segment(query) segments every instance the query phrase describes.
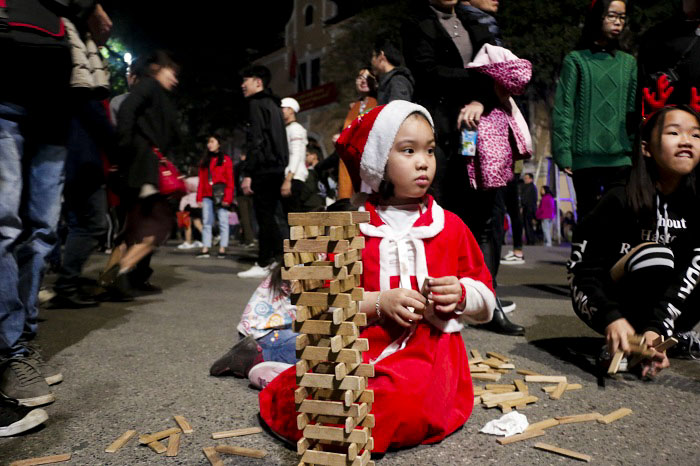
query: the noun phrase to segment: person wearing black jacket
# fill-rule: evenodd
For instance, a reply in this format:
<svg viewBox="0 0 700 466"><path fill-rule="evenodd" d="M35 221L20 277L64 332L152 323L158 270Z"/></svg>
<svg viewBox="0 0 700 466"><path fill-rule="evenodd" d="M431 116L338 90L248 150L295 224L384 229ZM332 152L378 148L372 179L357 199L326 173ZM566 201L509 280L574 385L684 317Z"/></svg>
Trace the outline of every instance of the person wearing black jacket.
<svg viewBox="0 0 700 466"><path fill-rule="evenodd" d="M243 81L241 87L249 105L249 117L247 129L246 153L247 157L241 188L246 195L253 194L253 206L259 227L259 251L257 263L247 271L240 272L238 276L244 278L262 278L268 275L275 262L280 260L282 256L283 237L286 220L282 217L280 189L284 180L284 170L288 163L289 155L284 121L280 105L280 99L271 93L268 88L270 80L270 70L263 66L252 66L242 71Z"/></svg>
<svg viewBox="0 0 700 466"><path fill-rule="evenodd" d="M99 4L93 0L23 0L10 2L0 1L0 56L3 64L0 73L0 278L0 413L0 436L16 435L45 421L48 417L44 410L27 408L52 403L55 398L47 385L60 382L63 377L59 371L46 363L31 342L38 330L38 311L36 301L47 255L57 243L56 229L59 216L69 119L71 63L70 45L66 37L63 17L69 18L80 31L90 30L97 42L105 41L111 28L111 21Z"/></svg>
<svg viewBox="0 0 700 466"><path fill-rule="evenodd" d="M652 116L643 127L642 149L636 159L627 185L618 187L606 194L592 213L581 221L574 232L571 256L567 266L574 311L587 325L606 336L609 355L620 349L629 352L628 335L642 332L649 343L661 335L665 337L676 336L681 342L678 346L691 354L700 355L700 340L692 329L700 320L700 296L695 288L700 271L700 215L695 200L693 171L700 160L700 116L688 107L667 107ZM646 365L642 374L653 373L669 365L665 355L656 354Z"/></svg>
<svg viewBox="0 0 700 466"><path fill-rule="evenodd" d="M403 58L400 49L387 35L380 35L375 42L374 48L371 59L372 70L378 78L377 101L378 105L384 105L394 100L402 100L411 101L413 96L414 80L410 70L402 65Z"/></svg>
<svg viewBox="0 0 700 466"><path fill-rule="evenodd" d="M480 116L489 112L497 101L493 80L486 75L464 68L487 42L495 46L498 39L481 20L483 16L467 9L457 8L457 0L423 0L402 30L404 52L408 66L416 80L413 100L428 109L434 119L437 145L435 153L437 167L433 187L436 200L460 217L471 230L478 242L490 272L495 279L500 257L500 246L496 244L496 236L491 227L496 194L494 190L477 191L469 186L466 162L460 151L460 128L465 127L476 130ZM514 335L524 335L524 328L508 320L499 301L492 321L482 327L500 333Z"/></svg>

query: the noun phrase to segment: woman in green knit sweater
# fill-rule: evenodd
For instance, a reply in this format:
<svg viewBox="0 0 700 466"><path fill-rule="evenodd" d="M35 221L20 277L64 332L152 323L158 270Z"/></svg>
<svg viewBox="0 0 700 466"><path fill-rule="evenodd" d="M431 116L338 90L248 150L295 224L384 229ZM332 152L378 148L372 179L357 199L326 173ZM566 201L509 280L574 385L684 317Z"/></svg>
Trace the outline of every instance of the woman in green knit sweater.
<svg viewBox="0 0 700 466"><path fill-rule="evenodd" d="M636 59L629 54L618 50L618 39L627 22L625 1L615 0L594 0L588 12L581 40L577 48L565 57L556 91L553 121L552 149L555 161L560 168L573 178L577 201L578 218L586 216L595 206L602 195L613 185L624 182L631 165L630 155L634 136L628 129L628 122L634 121L637 75Z"/></svg>

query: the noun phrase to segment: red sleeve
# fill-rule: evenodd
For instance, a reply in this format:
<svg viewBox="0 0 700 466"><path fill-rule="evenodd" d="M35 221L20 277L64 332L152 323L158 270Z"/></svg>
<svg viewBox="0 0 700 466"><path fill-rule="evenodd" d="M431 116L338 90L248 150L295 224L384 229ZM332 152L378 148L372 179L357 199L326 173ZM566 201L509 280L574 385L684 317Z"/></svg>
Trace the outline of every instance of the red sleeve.
<svg viewBox="0 0 700 466"><path fill-rule="evenodd" d="M223 202L230 204L233 202L234 198L233 165L231 158L227 154L224 157L225 180L226 186Z"/></svg>
<svg viewBox="0 0 700 466"><path fill-rule="evenodd" d="M208 185L208 181L207 170L200 166L199 171L199 181L197 191L197 195L196 199L198 203L202 202L204 195L203 191L205 186Z"/></svg>

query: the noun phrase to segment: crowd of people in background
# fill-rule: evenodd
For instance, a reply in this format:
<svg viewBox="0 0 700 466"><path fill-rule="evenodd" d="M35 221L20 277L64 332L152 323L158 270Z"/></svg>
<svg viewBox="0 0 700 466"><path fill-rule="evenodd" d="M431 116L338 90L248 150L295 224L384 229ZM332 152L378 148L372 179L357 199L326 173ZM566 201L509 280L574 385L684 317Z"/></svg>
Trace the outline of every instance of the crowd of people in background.
<svg viewBox="0 0 700 466"><path fill-rule="evenodd" d="M200 162L179 172L172 162L179 142L178 110L170 94L178 83L179 65L169 53L158 50L135 59L128 71L129 92L106 101L106 89L97 78L88 87L71 80L71 59L63 36L33 36L29 28L14 30L16 43L7 52L19 71L0 77L0 378L1 436L14 435L46 420L46 412L34 408L54 401L49 385L63 380L59 370L45 362L33 341L38 327L38 296L49 254L60 256L49 305L55 308L94 307L105 301L131 301L141 295L162 292L152 281L152 255L171 238L180 237L179 251L194 250L198 259L229 258L233 246L256 253L255 263L236 277L261 280L237 328L241 340L211 367L210 374L248 376L260 389L275 380L274 390L284 391L289 380L277 376L295 362L292 325L295 315L280 271L288 213L364 208L398 232L402 221L448 222L449 233L432 232L440 242L459 231L459 254L474 261L444 267L446 277L429 278L437 293L451 296L443 311L456 321L459 314L473 327L517 337L526 330L508 317L517 304L500 295L497 280L500 265L525 265L526 245L553 246L553 233L573 243L568 269L574 311L586 324L606 337L605 359L619 349L629 351L627 336L643 332L649 341L676 335L687 354L700 355L700 339L693 329L700 319L694 278L699 275L696 165L700 159L700 44L700 1L683 0L683 13L647 32L636 54L620 48L630 12L626 0L596 0L588 7L580 42L563 60L552 115L552 156L557 166L574 182L576 209L561 211L550 179L540 183L523 165L534 153L528 126L517 104L531 77L532 64L510 52L497 22L498 0L424 0L402 28L400 37L380 32L355 80L357 95L333 141L338 150L327 157L297 118L305 109L292 97L278 98L270 87L270 69L253 64L240 72L242 93L248 104L245 145L234 155L225 153L225 138L214 128L206 137ZM81 37L103 43L112 28L109 18L94 0L55 2L33 27L63 31L60 16L71 19ZM424 297L402 281L390 291L370 283L372 303L363 303L381 329L386 320L405 327L422 318L407 309L427 306ZM394 158L395 146L383 140L371 146L372 135L359 136L383 118L392 118L376 126L392 141L405 133L419 134L422 182L417 190L396 174L413 170ZM447 345L454 360L466 359L457 323L448 330L448 318L440 328L451 336L439 342L421 333L427 345ZM92 278L84 276L85 263L107 235L110 255L100 275ZM274 400L261 407L264 420L289 439L288 419ZM643 366L643 375L653 375L670 364L665 353L655 353ZM447 434L464 423L469 414L457 413L453 418L436 420ZM427 438L381 438L381 449L423 442ZM56 233L62 210L67 232L62 245ZM421 197L416 211L401 208L402 200ZM249 312L259 301L270 305L266 315ZM371 242L379 237L378 224L366 228ZM502 253L510 229L512 250ZM368 157L354 157L359 143ZM460 374L457 386L466 385L468 375ZM27 12L44 2L30 1ZM38 72L37 63L53 72Z"/></svg>

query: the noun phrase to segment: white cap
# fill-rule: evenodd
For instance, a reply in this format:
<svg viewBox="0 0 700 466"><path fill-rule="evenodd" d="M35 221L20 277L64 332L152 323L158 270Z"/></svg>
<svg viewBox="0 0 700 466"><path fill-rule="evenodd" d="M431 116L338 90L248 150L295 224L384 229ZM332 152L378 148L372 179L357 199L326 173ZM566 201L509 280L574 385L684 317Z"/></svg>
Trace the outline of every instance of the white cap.
<svg viewBox="0 0 700 466"><path fill-rule="evenodd" d="M295 113L299 113L300 109L299 103L294 99L289 97L281 99L281 107L283 108L288 107L286 108L291 108Z"/></svg>

